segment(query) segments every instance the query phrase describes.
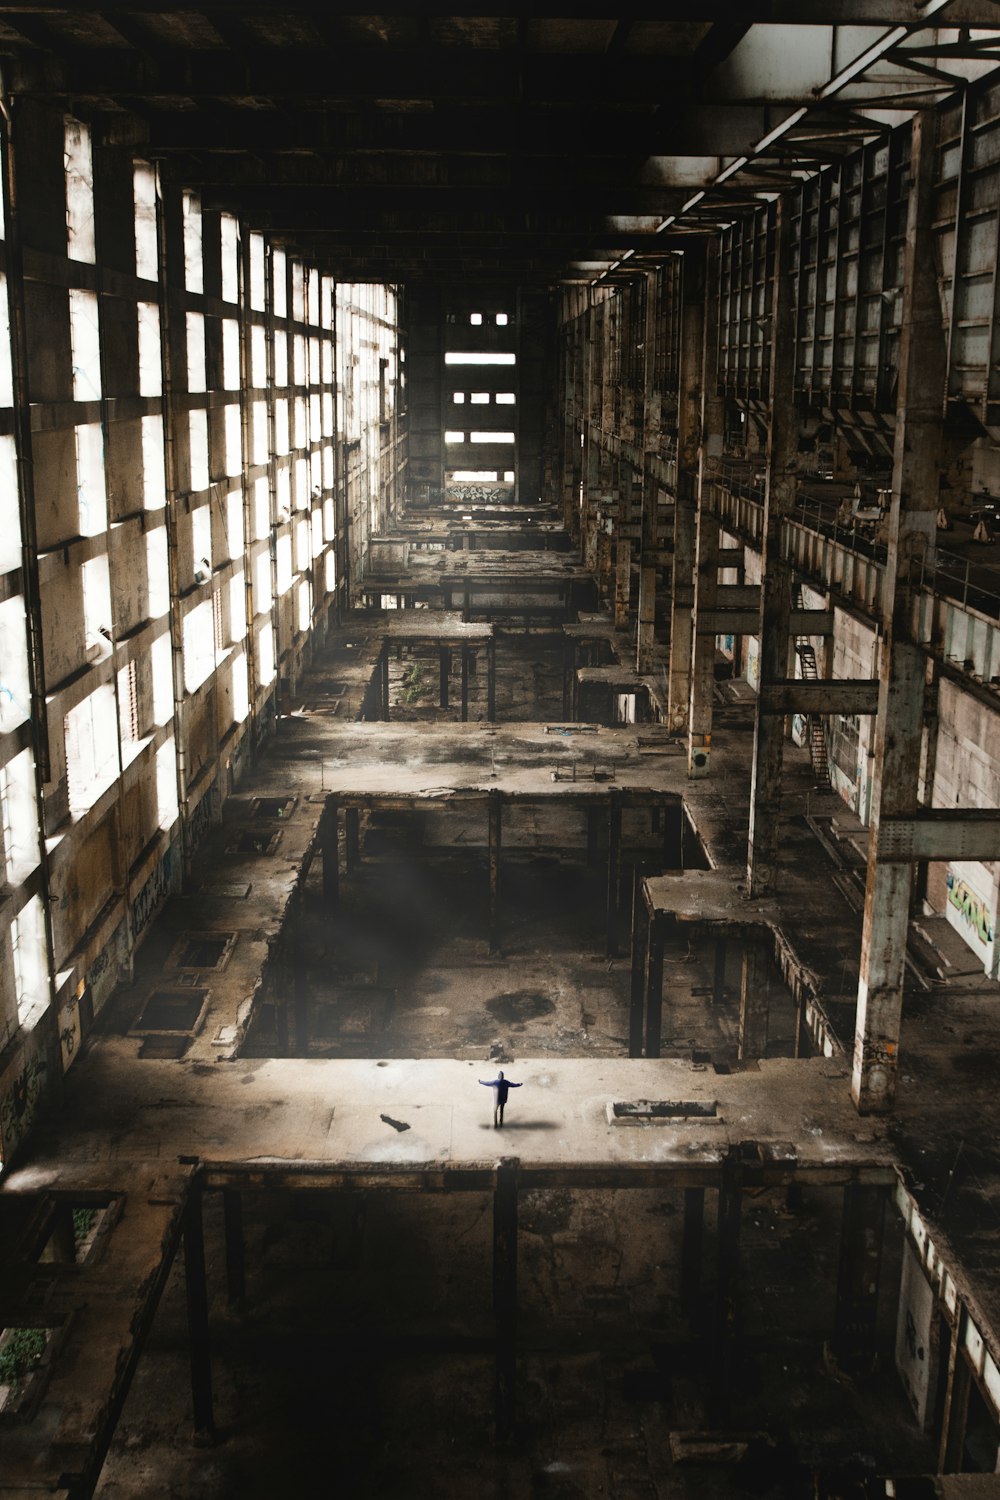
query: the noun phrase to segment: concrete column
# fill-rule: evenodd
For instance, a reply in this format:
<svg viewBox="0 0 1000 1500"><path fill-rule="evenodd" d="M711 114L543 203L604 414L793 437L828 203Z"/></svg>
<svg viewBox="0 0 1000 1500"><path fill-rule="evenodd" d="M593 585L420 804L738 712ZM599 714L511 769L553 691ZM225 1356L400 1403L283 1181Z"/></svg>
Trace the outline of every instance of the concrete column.
<svg viewBox="0 0 1000 1500"><path fill-rule="evenodd" d="M447 709L449 705L449 689L451 658L449 647L441 646L439 650L439 700L441 709Z"/></svg>
<svg viewBox="0 0 1000 1500"><path fill-rule="evenodd" d="M717 602L719 526L715 516L699 505L697 523L697 568L695 598L693 613L693 638L688 729L688 776L698 778L709 775L713 718L716 636L699 630L699 622L707 611L713 611Z"/></svg>
<svg viewBox="0 0 1000 1500"><path fill-rule="evenodd" d="M705 336L705 278L706 256L704 244L696 244L684 251L681 309L680 378L674 519L669 670L668 681L668 725L674 733L683 733L688 727L691 687L694 593L696 562L696 510L702 411L702 382Z"/></svg>
<svg viewBox="0 0 1000 1500"><path fill-rule="evenodd" d="M784 518L793 510L797 492L797 453L798 425L793 397L796 355L794 285L793 205L788 194L777 202L772 300L772 330L765 496L762 526L762 578L759 633L760 686L784 678L791 614L791 569L781 554L781 535ZM772 891L776 883L783 755L783 721L780 715L762 715L758 701L755 724L748 853L747 891L752 897Z"/></svg>
<svg viewBox="0 0 1000 1500"><path fill-rule="evenodd" d="M639 1057L643 1055L645 1016L644 1008L646 952L650 919L643 893L641 869L637 863L633 873L631 964L629 1041L629 1057Z"/></svg>
<svg viewBox="0 0 1000 1500"><path fill-rule="evenodd" d="M389 697L389 655L388 646L384 644L380 658L380 681L381 717L384 721L388 721L390 716Z"/></svg>
<svg viewBox="0 0 1000 1500"><path fill-rule="evenodd" d="M712 465L722 454L725 402L718 392L718 316L719 256L718 241L713 238L707 249L705 276L704 330L701 393L701 416L698 449L695 596L693 617L692 674L688 729L688 773L691 778L709 775L714 699L715 637L699 634L699 617L714 608L717 600L719 533L718 523L710 509Z"/></svg>
<svg viewBox="0 0 1000 1500"><path fill-rule="evenodd" d="M201 1196L194 1188L184 1214L183 1241L194 1433L196 1440L214 1440L214 1424L207 1292Z"/></svg>
<svg viewBox="0 0 1000 1500"><path fill-rule="evenodd" d="M227 1296L230 1307L241 1310L246 1306L245 1242L243 1223L242 1196L241 1190L228 1188L222 1191L224 1223Z"/></svg>
<svg viewBox="0 0 1000 1500"><path fill-rule="evenodd" d="M681 1299L690 1318L700 1289L703 1249L704 1211L705 1190L699 1187L684 1189L684 1210L681 1258Z"/></svg>
<svg viewBox="0 0 1000 1500"><path fill-rule="evenodd" d="M467 648L463 645L461 649L461 722L468 722L469 678L469 661Z"/></svg>
<svg viewBox="0 0 1000 1500"><path fill-rule="evenodd" d="M713 987L712 998L714 1004L721 1005L725 999L725 987L727 944L726 936L716 936L714 944Z"/></svg>
<svg viewBox="0 0 1000 1500"><path fill-rule="evenodd" d="M683 808L680 802L665 804L663 811L663 858L665 868L673 870L683 869Z"/></svg>
<svg viewBox="0 0 1000 1500"><path fill-rule="evenodd" d="M324 902L329 910L336 910L339 900L339 869L338 828L339 808L336 798L330 797L327 801L321 823L320 839L321 845L323 891Z"/></svg>
<svg viewBox="0 0 1000 1500"><path fill-rule="evenodd" d="M495 1358L495 1433L497 1442L506 1442L512 1437L515 1413L517 1288L518 1220L518 1163L516 1159L504 1159L497 1164L493 1204L493 1305L496 1329Z"/></svg>
<svg viewBox="0 0 1000 1500"><path fill-rule="evenodd" d="M493 790L488 793L488 855L489 877L489 950L491 954L497 952L499 923L500 869L502 834L502 805L500 791Z"/></svg>
<svg viewBox="0 0 1000 1500"><path fill-rule="evenodd" d="M925 681L924 657L913 635L912 608L921 573L934 559L942 440L942 402L946 365L936 270L932 202L936 117L930 111L913 119L906 239L903 252L903 291L892 493L886 568L884 576L879 699L874 752L874 778L851 1096L862 1114L889 1110L894 1099L913 866L902 862L881 862L879 849L882 818L912 815L917 811Z"/></svg>
<svg viewBox="0 0 1000 1500"><path fill-rule="evenodd" d="M495 641L491 639L488 643L486 648L487 660L487 694L488 698L487 713L487 720L492 723L496 722L496 648Z"/></svg>
<svg viewBox="0 0 1000 1500"><path fill-rule="evenodd" d="M646 1019L645 1054L648 1059L660 1057L662 1027L663 952L664 942L663 919L655 916L650 921L646 947L644 981L645 1015Z"/></svg>
<svg viewBox="0 0 1000 1500"><path fill-rule="evenodd" d="M620 796L613 791L609 794L608 819L607 913L606 942L606 953L609 958L615 956L618 950L617 937L620 897L622 837L622 808Z"/></svg>
<svg viewBox="0 0 1000 1500"><path fill-rule="evenodd" d="M718 1198L717 1229L717 1283L716 1288L714 1374L712 1385L714 1410L710 1413L715 1421L726 1416L730 1404L733 1368L733 1347L739 1331L739 1256L742 1198L739 1168L739 1146L730 1146L723 1161Z"/></svg>
<svg viewBox="0 0 1000 1500"><path fill-rule="evenodd" d="M631 464L621 462L619 474L619 494L615 546L616 550L615 561L614 623L617 630L628 630L631 586L632 543L627 533L631 523L633 476Z"/></svg>
<svg viewBox="0 0 1000 1500"><path fill-rule="evenodd" d="M763 944L749 936L744 942L742 962L740 1011L738 1045L738 1057L740 1061L762 1058L766 1055L769 1023L768 964Z"/></svg>
<svg viewBox="0 0 1000 1500"><path fill-rule="evenodd" d="M661 419L660 398L655 389L656 339L656 271L646 272L646 299L644 341L644 408L641 541L636 670L641 673L652 671L655 661L655 618L657 569L656 556L659 543L657 511L659 488L651 473L650 460L659 456L661 436Z"/></svg>
<svg viewBox="0 0 1000 1500"><path fill-rule="evenodd" d="M886 1199L886 1188L851 1183L844 1190L843 1212L833 1348L839 1363L850 1372L871 1372L877 1352L877 1317Z"/></svg>
<svg viewBox="0 0 1000 1500"><path fill-rule="evenodd" d="M587 866L593 868L598 863L600 811L598 807L591 804L587 808L586 812L587 828Z"/></svg>
<svg viewBox="0 0 1000 1500"><path fill-rule="evenodd" d="M295 946L292 962L293 999L296 1054L302 1056L308 1056L308 1004L305 963L302 945L300 941Z"/></svg>
<svg viewBox="0 0 1000 1500"><path fill-rule="evenodd" d="M355 806L346 806L344 810L345 830L345 870L349 875L360 861L360 810Z"/></svg>

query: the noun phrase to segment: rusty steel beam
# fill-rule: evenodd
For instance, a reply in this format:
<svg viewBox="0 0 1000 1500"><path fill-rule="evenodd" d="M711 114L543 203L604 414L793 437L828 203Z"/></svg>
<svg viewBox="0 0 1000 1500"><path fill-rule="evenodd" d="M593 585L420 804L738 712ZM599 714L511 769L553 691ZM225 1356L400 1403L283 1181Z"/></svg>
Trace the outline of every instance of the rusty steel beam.
<svg viewBox="0 0 1000 1500"><path fill-rule="evenodd" d="M911 816L884 816L877 829L877 856L880 862L913 862L919 860L949 861L954 860L979 860L990 862L1000 859L1000 812L994 809L928 809Z"/></svg>

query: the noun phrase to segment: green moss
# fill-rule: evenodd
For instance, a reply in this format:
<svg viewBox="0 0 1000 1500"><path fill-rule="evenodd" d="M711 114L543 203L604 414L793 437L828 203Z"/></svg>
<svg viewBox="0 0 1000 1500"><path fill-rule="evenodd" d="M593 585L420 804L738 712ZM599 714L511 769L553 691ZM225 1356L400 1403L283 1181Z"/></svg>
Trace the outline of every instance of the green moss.
<svg viewBox="0 0 1000 1500"><path fill-rule="evenodd" d="M72 1217L74 1238L78 1242L86 1238L95 1220L97 1210L90 1208L79 1208L73 1210Z"/></svg>

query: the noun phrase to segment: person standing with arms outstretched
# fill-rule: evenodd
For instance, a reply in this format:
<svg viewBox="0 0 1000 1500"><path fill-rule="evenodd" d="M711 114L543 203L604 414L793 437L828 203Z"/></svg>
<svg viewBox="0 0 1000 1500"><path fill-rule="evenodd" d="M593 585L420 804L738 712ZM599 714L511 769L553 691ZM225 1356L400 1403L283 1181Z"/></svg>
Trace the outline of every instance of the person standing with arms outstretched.
<svg viewBox="0 0 1000 1500"><path fill-rule="evenodd" d="M492 1088L496 1091L495 1095L493 1128L502 1128L504 1109L510 1089L523 1086L519 1083L513 1083L505 1078L502 1069L496 1079L491 1081L479 1080L480 1084Z"/></svg>

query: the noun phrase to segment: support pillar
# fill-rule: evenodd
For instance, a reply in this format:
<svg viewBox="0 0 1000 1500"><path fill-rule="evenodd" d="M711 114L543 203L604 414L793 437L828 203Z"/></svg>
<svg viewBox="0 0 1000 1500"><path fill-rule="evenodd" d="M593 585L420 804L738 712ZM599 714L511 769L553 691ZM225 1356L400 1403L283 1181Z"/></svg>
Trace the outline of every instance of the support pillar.
<svg viewBox="0 0 1000 1500"><path fill-rule="evenodd" d="M442 646L439 650L439 701L441 709L447 709L449 705L449 688L451 661L450 648Z"/></svg>
<svg viewBox="0 0 1000 1500"><path fill-rule="evenodd" d="M355 806L346 806L344 810L345 830L345 872L350 875L360 861L360 810Z"/></svg>
<svg viewBox="0 0 1000 1500"><path fill-rule="evenodd" d="M705 612L714 610L717 601L719 524L717 518L699 504L697 523L697 569L693 621L693 638L688 729L688 776L694 779L707 776L710 770L715 674L716 637L700 628Z"/></svg>
<svg viewBox="0 0 1000 1500"><path fill-rule="evenodd" d="M468 722L469 685L469 668L468 649L463 645L461 649L461 722Z"/></svg>
<svg viewBox="0 0 1000 1500"><path fill-rule="evenodd" d="M575 679L575 641L571 638L564 636L562 650L562 717L565 722L569 722L572 716L573 701L572 696L572 686Z"/></svg>
<svg viewBox="0 0 1000 1500"><path fill-rule="evenodd" d="M321 847L323 894L324 902L328 910L335 911L339 901L339 865L338 832L339 808L336 798L330 797L326 804L321 824Z"/></svg>
<svg viewBox="0 0 1000 1500"><path fill-rule="evenodd" d="M600 809L597 807L589 804L586 811L587 829L587 865L592 868L598 863Z"/></svg>
<svg viewBox="0 0 1000 1500"><path fill-rule="evenodd" d="M645 1016L644 1008L646 952L650 919L643 891L643 876L638 863L633 870L631 965L629 1039L629 1057L639 1057L643 1055Z"/></svg>
<svg viewBox="0 0 1000 1500"><path fill-rule="evenodd" d="M798 428L794 392L797 345L795 336L793 206L790 194L777 201L772 306L772 336L764 508L762 523L762 573L759 633L760 688L784 677L790 627L791 603L791 569L781 550L783 523L796 502ZM774 891L777 874L784 738L782 716L761 714L761 693L756 709L750 812L747 887L749 896L758 896Z"/></svg>
<svg viewBox="0 0 1000 1500"><path fill-rule="evenodd" d="M727 941L725 936L716 936L714 944L714 956L712 998L714 1004L719 1005L723 1004L725 999L725 981L726 973Z"/></svg>
<svg viewBox="0 0 1000 1500"><path fill-rule="evenodd" d="M690 1318L699 1294L703 1251L704 1211L705 1189L698 1187L684 1189L684 1209L681 1258L681 1299Z"/></svg>
<svg viewBox="0 0 1000 1500"><path fill-rule="evenodd" d="M227 1287L227 1300L231 1308L242 1310L246 1307L245 1242L244 1234L242 1194L239 1189L226 1188L222 1193L223 1206Z"/></svg>
<svg viewBox="0 0 1000 1500"><path fill-rule="evenodd" d="M761 1058L766 1055L769 1024L769 967L766 953L761 943L749 937L745 939L742 963L740 1013L738 1043L738 1059L744 1061Z"/></svg>
<svg viewBox="0 0 1000 1500"><path fill-rule="evenodd" d="M880 859L880 830L883 818L912 816L917 813L926 679L925 657L913 633L913 605L921 577L934 562L946 362L936 273L933 186L937 120L932 110L914 117L911 127L910 187L903 258L903 287L891 510L883 593L879 696L874 753L874 776L851 1094L861 1114L889 1111L895 1095L913 864Z"/></svg>
<svg viewBox="0 0 1000 1500"><path fill-rule="evenodd" d="M308 996L304 952L301 942L295 944L292 962L294 1029L296 1056L308 1056Z"/></svg>
<svg viewBox="0 0 1000 1500"><path fill-rule="evenodd" d="M663 811L663 858L665 868L671 870L683 870L683 809L680 802L665 804Z"/></svg>
<svg viewBox="0 0 1000 1500"><path fill-rule="evenodd" d="M646 1019L645 1054L647 1058L659 1058L661 1048L662 1020L663 958L664 936L662 919L654 915L650 921L647 939L644 980L645 1015Z"/></svg>
<svg viewBox="0 0 1000 1500"><path fill-rule="evenodd" d="M615 630L627 630L629 621L631 586L632 543L628 533L631 523L633 479L633 470L628 463L622 462L620 466L619 483L619 495L616 536L614 611Z"/></svg>
<svg viewBox="0 0 1000 1500"><path fill-rule="evenodd" d="M733 1377L734 1345L739 1333L739 1254L742 1199L739 1165L740 1147L736 1145L729 1148L723 1161L718 1197L717 1230L717 1268L713 1396L715 1409L709 1414L717 1421L726 1418L730 1404Z"/></svg>
<svg viewBox="0 0 1000 1500"><path fill-rule="evenodd" d="M387 644L383 646L380 656L379 676L380 682L380 714L383 721L388 721L390 716L389 695L389 653Z"/></svg>
<svg viewBox="0 0 1000 1500"><path fill-rule="evenodd" d="M495 640L491 639L486 647L487 659L487 718L490 723L496 722L496 647Z"/></svg>
<svg viewBox="0 0 1000 1500"><path fill-rule="evenodd" d="M214 1422L206 1270L205 1265L201 1192L194 1188L184 1214L183 1240L194 1434L196 1440L209 1441L214 1439Z"/></svg>
<svg viewBox="0 0 1000 1500"><path fill-rule="evenodd" d="M495 1436L499 1444L512 1438L515 1412L518 1226L518 1160L508 1158L500 1161L496 1168L493 1208L493 1305L496 1329L495 1375Z"/></svg>
<svg viewBox="0 0 1000 1500"><path fill-rule="evenodd" d="M641 541L636 668L640 674L651 672L655 664L655 623L658 534L658 485L652 473L651 459L659 457L661 433L661 412L660 397L655 385L657 319L656 314L657 272L646 272L646 299L644 337L644 401Z"/></svg>
<svg viewBox="0 0 1000 1500"><path fill-rule="evenodd" d="M498 948L501 848L502 842L502 804L500 791L491 790L488 795L488 855L489 877L489 914L488 925L490 954L496 953Z"/></svg>
<svg viewBox="0 0 1000 1500"><path fill-rule="evenodd" d="M886 1200L886 1189L851 1182L844 1190L843 1213L835 1315L834 1351L840 1364L850 1373L871 1373L877 1354L877 1318Z"/></svg>
<svg viewBox="0 0 1000 1500"><path fill-rule="evenodd" d="M675 492L668 685L668 726L674 734L684 733L688 728L690 702L696 559L696 507L698 484L698 461L701 427L702 384L705 332L705 278L706 256L704 243L695 243L683 253L680 346L680 381Z"/></svg>
<svg viewBox="0 0 1000 1500"><path fill-rule="evenodd" d="M609 796L608 819L607 913L606 938L606 955L613 958L618 952L617 938L620 900L622 838L622 808L620 796L612 791Z"/></svg>

